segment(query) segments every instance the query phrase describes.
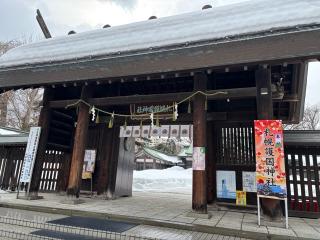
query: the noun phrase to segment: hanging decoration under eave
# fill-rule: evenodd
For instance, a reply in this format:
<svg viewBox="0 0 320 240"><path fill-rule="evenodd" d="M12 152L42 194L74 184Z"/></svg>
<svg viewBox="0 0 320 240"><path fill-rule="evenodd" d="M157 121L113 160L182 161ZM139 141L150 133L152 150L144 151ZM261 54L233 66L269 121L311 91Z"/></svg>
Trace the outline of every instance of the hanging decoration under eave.
<svg viewBox="0 0 320 240"><path fill-rule="evenodd" d="M198 91L193 93L189 96L179 102L176 102L172 105L164 109L150 113L145 113L138 116L145 118L143 119L148 119L148 117L151 121L151 127L154 127L154 115L155 113L157 118L156 121L156 125L160 127L159 118L159 114L166 110L171 109L173 109L173 113L172 120L176 121L178 117L178 105L188 101L189 102L188 111L189 112L190 111L191 113L191 99L196 95L200 94L206 97L205 102L205 110L207 110L208 106L208 96L212 96L220 94L224 94L226 95L229 93L224 91L212 93L207 93L200 91ZM66 109L70 107L75 106L78 110L78 106L81 102L82 103L89 107L89 112L92 116L91 115L91 120L97 122L95 123L100 123L100 118L99 114L103 113L104 114L108 116L109 115L110 117L108 125L109 129L113 127L114 121L115 116L125 118L124 126L126 129L127 125L127 118L129 117L132 119L136 118L137 116L131 113L129 115L127 114L118 114L114 112L110 112L97 108L93 105L91 105L87 102L81 99L80 99L73 103L66 106ZM142 118L140 123L141 129L142 127L142 120L143 122Z"/></svg>
<svg viewBox="0 0 320 240"><path fill-rule="evenodd" d="M109 120L108 128L112 128L113 126L114 116L114 112L113 112Z"/></svg>

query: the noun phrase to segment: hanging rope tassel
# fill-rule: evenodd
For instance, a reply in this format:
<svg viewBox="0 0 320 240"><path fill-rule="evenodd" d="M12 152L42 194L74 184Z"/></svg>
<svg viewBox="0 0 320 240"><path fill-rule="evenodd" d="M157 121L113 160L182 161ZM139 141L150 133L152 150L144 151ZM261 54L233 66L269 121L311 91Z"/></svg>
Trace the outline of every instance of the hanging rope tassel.
<svg viewBox="0 0 320 240"><path fill-rule="evenodd" d="M140 124L140 129L142 132L142 128L143 124L141 119Z"/></svg>
<svg viewBox="0 0 320 240"><path fill-rule="evenodd" d="M178 117L178 105L175 101L174 107L173 120L174 121L176 121Z"/></svg>
<svg viewBox="0 0 320 240"><path fill-rule="evenodd" d="M108 128L112 128L113 127L114 117L114 111L111 116L108 124Z"/></svg>
<svg viewBox="0 0 320 240"><path fill-rule="evenodd" d="M76 110L76 114L78 117L79 111L79 106L77 104Z"/></svg>
<svg viewBox="0 0 320 240"><path fill-rule="evenodd" d="M125 119L124 126L125 131L127 127L127 116Z"/></svg>
<svg viewBox="0 0 320 240"><path fill-rule="evenodd" d="M188 108L188 112L190 115L191 111L191 102L189 98Z"/></svg>
<svg viewBox="0 0 320 240"><path fill-rule="evenodd" d="M95 123L98 124L100 123L100 120L99 113L97 113L96 119Z"/></svg>
<svg viewBox="0 0 320 240"><path fill-rule="evenodd" d="M90 111L92 115L92 119L90 120L95 121L96 113L94 105L90 110Z"/></svg>

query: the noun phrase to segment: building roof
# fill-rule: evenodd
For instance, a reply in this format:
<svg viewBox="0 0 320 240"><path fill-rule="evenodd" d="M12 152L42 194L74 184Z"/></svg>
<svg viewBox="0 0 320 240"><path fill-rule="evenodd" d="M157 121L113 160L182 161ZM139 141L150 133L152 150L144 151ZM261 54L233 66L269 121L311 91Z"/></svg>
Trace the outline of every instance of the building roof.
<svg viewBox="0 0 320 240"><path fill-rule="evenodd" d="M28 135L28 132L13 128L0 126L0 136L5 135L13 135L24 134Z"/></svg>
<svg viewBox="0 0 320 240"><path fill-rule="evenodd" d="M28 132L17 129L12 128L8 127L0 127L0 144L1 146L14 145L26 145L28 140Z"/></svg>
<svg viewBox="0 0 320 240"><path fill-rule="evenodd" d="M50 39L15 48L0 58L0 68L12 67L20 65L28 65L58 62L63 61L75 61L76 59L91 58L98 56L105 56L129 52L136 52L152 51L151 48L156 49L174 46L176 47L197 42L216 40L228 41L227 37L232 39L239 37L251 38L260 35L272 34L278 30L295 28L298 26L303 27L320 24L320 2L317 0L282 0L271 3L270 0L255 0L244 2L180 15L107 28Z"/></svg>
<svg viewBox="0 0 320 240"><path fill-rule="evenodd" d="M284 131L284 144L290 146L307 146L320 147L320 130L286 130L288 131Z"/></svg>
<svg viewBox="0 0 320 240"><path fill-rule="evenodd" d="M15 135L1 135L0 138L0 144L1 146L16 145L26 145L28 141L28 134L17 134Z"/></svg>
<svg viewBox="0 0 320 240"><path fill-rule="evenodd" d="M152 158L153 158L164 161L172 163L177 163L182 162L179 157L175 156L170 156L161 152L160 152L156 150L145 147L144 146L143 150L145 153L146 154Z"/></svg>

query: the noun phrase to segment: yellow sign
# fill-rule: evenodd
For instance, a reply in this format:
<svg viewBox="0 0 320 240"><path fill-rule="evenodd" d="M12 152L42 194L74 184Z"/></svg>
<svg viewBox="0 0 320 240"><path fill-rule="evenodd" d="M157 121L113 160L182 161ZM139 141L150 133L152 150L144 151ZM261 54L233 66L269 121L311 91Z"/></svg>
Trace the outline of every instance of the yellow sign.
<svg viewBox="0 0 320 240"><path fill-rule="evenodd" d="M82 172L82 179L91 179L92 177L92 173L90 172Z"/></svg>
<svg viewBox="0 0 320 240"><path fill-rule="evenodd" d="M244 191L236 191L236 205L246 206L246 192Z"/></svg>

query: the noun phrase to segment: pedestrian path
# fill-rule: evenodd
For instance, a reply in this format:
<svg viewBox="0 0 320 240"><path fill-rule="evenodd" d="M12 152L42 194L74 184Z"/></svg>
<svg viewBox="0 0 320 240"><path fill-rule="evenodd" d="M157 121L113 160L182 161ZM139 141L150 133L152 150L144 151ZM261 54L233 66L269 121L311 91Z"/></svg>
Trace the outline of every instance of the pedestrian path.
<svg viewBox="0 0 320 240"><path fill-rule="evenodd" d="M1 239L51 239L49 240L58 239L96 240L103 239L144 240L155 240L168 239L177 240L181 239L192 240L204 240L223 239L227 240L236 239L242 239L233 237L213 234L168 228L143 225L135 225L129 229L120 233L118 232L109 232L92 228L76 227L71 227L67 225L57 225L52 222L62 222L69 218L66 216L28 211L4 208L0 208L0 235ZM88 222L101 221L103 221L99 219L88 218ZM35 221L29 219L47 219L47 221ZM72 221L77 222L74 216ZM16 217L9 217L13 215Z"/></svg>
<svg viewBox="0 0 320 240"><path fill-rule="evenodd" d="M15 194L0 194L0 206L13 208L62 214L71 216L76 215L120 220L143 225L171 228L182 230L201 232L209 234L215 234L255 239L320 239L320 219L289 218L289 229L285 229L280 223L278 227L272 226L257 226L257 214L245 212L220 210L209 206L209 213L213 216L209 219L206 219L189 216L191 201L191 195L166 193L156 193L134 192L132 197L122 198L115 200L106 200L100 197L92 198L84 198L85 202L81 204L73 205L60 203L67 197L54 194L42 194L45 199L30 201L15 198Z"/></svg>

